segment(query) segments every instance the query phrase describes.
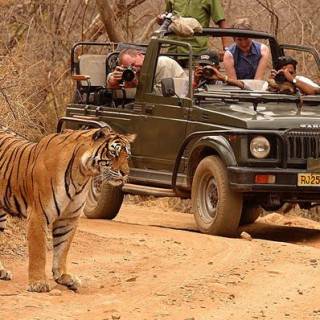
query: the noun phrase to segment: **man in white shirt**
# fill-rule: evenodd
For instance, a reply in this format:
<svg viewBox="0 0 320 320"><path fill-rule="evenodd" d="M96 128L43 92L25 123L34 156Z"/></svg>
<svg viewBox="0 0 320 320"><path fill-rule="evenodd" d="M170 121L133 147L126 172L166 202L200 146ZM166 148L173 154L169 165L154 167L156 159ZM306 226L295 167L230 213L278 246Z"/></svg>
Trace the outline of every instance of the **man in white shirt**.
<svg viewBox="0 0 320 320"><path fill-rule="evenodd" d="M286 81L292 84L303 94L307 95L311 95L320 94L320 86L309 79L303 76L298 76L296 73L296 65L299 63L290 56L281 56L277 58L275 65L275 69L271 70L271 78L275 79L278 74L282 74Z"/></svg>
<svg viewBox="0 0 320 320"><path fill-rule="evenodd" d="M118 88L121 83L122 79L123 68L132 67L136 70L136 76L132 83L126 85L131 87L136 86L138 81L139 76L144 60L144 56L140 51L131 48L127 48L121 51L118 58L120 66L116 67L114 72L108 77L107 82L107 86L110 88ZM187 78L186 74L180 65L174 60L168 57L164 56L159 56L158 58L155 76L155 81L154 85L159 86L162 79L167 78Z"/></svg>

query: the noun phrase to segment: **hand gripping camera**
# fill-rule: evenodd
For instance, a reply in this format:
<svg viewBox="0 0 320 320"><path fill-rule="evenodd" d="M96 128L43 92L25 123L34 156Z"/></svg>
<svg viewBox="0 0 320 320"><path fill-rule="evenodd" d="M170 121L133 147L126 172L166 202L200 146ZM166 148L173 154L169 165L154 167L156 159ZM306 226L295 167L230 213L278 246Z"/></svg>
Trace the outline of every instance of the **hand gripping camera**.
<svg viewBox="0 0 320 320"><path fill-rule="evenodd" d="M122 82L132 82L134 80L136 73L136 69L130 66L125 68L124 68L122 72Z"/></svg>
<svg viewBox="0 0 320 320"><path fill-rule="evenodd" d="M208 79L215 74L215 71L209 66L204 66L202 70L202 78L204 79Z"/></svg>

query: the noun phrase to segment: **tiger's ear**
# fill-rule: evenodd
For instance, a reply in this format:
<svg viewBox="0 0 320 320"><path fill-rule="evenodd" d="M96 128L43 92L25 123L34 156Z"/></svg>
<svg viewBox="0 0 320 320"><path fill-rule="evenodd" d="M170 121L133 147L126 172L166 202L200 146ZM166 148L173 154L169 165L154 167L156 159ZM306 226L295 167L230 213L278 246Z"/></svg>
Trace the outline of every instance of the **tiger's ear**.
<svg viewBox="0 0 320 320"><path fill-rule="evenodd" d="M110 131L111 130L107 130L104 128L102 128L98 130L92 135L92 139L95 141L99 140L97 139L105 138Z"/></svg>
<svg viewBox="0 0 320 320"><path fill-rule="evenodd" d="M129 134L131 135L126 135L126 139L131 143L134 142L135 138L136 140L137 134Z"/></svg>

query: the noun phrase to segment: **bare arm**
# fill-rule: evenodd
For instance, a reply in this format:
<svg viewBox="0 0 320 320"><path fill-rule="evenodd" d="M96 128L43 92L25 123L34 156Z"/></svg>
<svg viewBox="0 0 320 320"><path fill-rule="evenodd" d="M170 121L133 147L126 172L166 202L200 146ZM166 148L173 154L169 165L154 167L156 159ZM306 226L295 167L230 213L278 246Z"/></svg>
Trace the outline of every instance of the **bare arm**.
<svg viewBox="0 0 320 320"><path fill-rule="evenodd" d="M237 77L236 72L234 66L234 59L232 55L226 52L224 55L224 57L223 61L225 70L227 75L230 79L234 79L237 80Z"/></svg>
<svg viewBox="0 0 320 320"><path fill-rule="evenodd" d="M209 79L215 80L219 80L226 84L236 86L242 89L244 89L245 85L243 82L235 79L232 79L225 75L221 73L218 69L212 67L209 67L214 73ZM201 66L200 68L202 69Z"/></svg>
<svg viewBox="0 0 320 320"><path fill-rule="evenodd" d="M311 95L320 94L320 88L314 86L301 80L299 80L289 73L288 69L283 69L285 70L281 70L277 71L280 73L280 72L284 74L287 81L291 83L292 83L295 78L296 80L295 87L299 89L303 94L307 95Z"/></svg>
<svg viewBox="0 0 320 320"><path fill-rule="evenodd" d="M224 50L224 48L229 46L229 41L228 37L221 37L222 44L223 48ZM219 28L226 28L228 27L227 24L226 20L221 20L218 22Z"/></svg>
<svg viewBox="0 0 320 320"><path fill-rule="evenodd" d="M264 45L262 45L261 52L262 56L259 62L255 75L254 79L258 80L262 80L263 79L266 68L269 61L270 55L270 51L268 47Z"/></svg>
<svg viewBox="0 0 320 320"><path fill-rule="evenodd" d="M112 74L109 75L107 79L107 88L113 89L117 89L120 88L120 82L122 78L122 73L121 68L117 66Z"/></svg>
<svg viewBox="0 0 320 320"><path fill-rule="evenodd" d="M296 88L298 88L303 94L307 95L311 95L320 94L320 88L315 87L303 81L296 79L296 85L295 83Z"/></svg>

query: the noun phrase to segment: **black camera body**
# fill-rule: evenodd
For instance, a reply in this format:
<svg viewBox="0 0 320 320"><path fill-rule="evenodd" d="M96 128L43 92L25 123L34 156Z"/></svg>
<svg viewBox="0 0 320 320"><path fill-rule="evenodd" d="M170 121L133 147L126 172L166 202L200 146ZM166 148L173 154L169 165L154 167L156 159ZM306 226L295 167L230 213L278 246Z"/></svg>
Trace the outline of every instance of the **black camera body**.
<svg viewBox="0 0 320 320"><path fill-rule="evenodd" d="M285 76L282 72L278 72L275 76L275 82L278 84L282 84L287 81L286 77Z"/></svg>
<svg viewBox="0 0 320 320"><path fill-rule="evenodd" d="M129 67L124 68L122 72L122 81L125 82L132 82L134 80L136 73L136 69L131 66L127 66Z"/></svg>
<svg viewBox="0 0 320 320"><path fill-rule="evenodd" d="M208 79L215 74L214 70L209 66L204 66L202 70L202 78L204 79Z"/></svg>

